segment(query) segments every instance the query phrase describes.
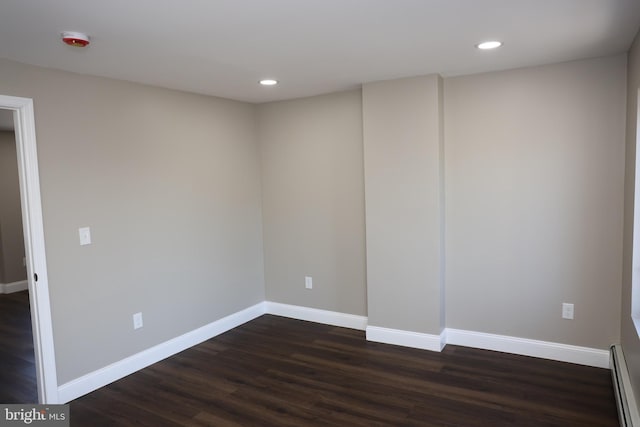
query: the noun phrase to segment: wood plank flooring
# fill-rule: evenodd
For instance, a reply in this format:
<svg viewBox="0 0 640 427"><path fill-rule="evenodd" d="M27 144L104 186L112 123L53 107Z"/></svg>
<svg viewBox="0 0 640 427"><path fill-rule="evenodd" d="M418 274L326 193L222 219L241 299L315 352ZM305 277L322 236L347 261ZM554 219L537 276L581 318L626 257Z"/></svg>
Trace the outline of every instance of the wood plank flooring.
<svg viewBox="0 0 640 427"><path fill-rule="evenodd" d="M618 426L618 421L609 370L449 345L442 353L431 352L367 342L362 331L358 331L265 315L235 329L71 402L71 426L296 426L564 426Z"/></svg>
<svg viewBox="0 0 640 427"><path fill-rule="evenodd" d="M37 403L37 388L32 334L28 290L9 294L0 294L0 403Z"/></svg>

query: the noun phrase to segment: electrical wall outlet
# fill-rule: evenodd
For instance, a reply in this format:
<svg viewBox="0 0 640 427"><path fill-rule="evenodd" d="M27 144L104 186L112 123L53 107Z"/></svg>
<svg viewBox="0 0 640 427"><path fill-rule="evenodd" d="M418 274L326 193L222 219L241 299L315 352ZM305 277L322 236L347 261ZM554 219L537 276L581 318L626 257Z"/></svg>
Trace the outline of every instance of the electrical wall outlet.
<svg viewBox="0 0 640 427"><path fill-rule="evenodd" d="M308 289L312 289L313 285L312 281L312 277L310 276L305 276L305 288Z"/></svg>
<svg viewBox="0 0 640 427"><path fill-rule="evenodd" d="M142 328L143 326L143 321L142 314L140 311L139 313L135 313L133 316L133 326L134 330L137 329Z"/></svg>
<svg viewBox="0 0 640 427"><path fill-rule="evenodd" d="M91 239L90 228L88 227L84 227L79 229L79 235L80 245L87 245L91 244Z"/></svg>
<svg viewBox="0 0 640 427"><path fill-rule="evenodd" d="M565 319L574 319L574 304L570 303L563 303L562 306L562 318Z"/></svg>

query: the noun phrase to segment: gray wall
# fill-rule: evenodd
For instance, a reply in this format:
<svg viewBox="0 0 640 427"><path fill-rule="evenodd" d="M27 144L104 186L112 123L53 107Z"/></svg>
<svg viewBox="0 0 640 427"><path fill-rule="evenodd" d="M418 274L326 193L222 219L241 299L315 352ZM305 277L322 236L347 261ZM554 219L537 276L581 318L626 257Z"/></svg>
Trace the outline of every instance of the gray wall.
<svg viewBox="0 0 640 427"><path fill-rule="evenodd" d="M123 82L43 69L0 60L0 94L34 98L45 233L59 379L62 383L264 300L370 316L366 291L364 161L370 154L363 150L363 106L360 90L258 106ZM414 226L422 232L399 240L415 245L425 238L435 254L446 223L447 238L446 326L600 348L619 340L624 146L625 55L444 80L444 110L439 95L426 97L441 117L435 118L409 95L394 93L412 78L389 83L401 115L377 102L383 118L367 132L398 132L404 119L414 124L406 132L415 134L420 120L436 125L444 114L446 217L432 224L437 212L423 207L441 200L432 193L419 204L428 217L397 214L391 219L409 230ZM435 297L418 290L387 311L383 326L429 333L439 333L443 311L442 292ZM391 183L402 183L406 203L432 183L442 154L431 151L416 164L409 154L407 177L387 176ZM423 261L434 267L434 257L422 258L414 251L405 283L429 282ZM560 303L576 303L576 320L560 320ZM90 225L94 244L79 247L77 229ZM378 297L406 290L389 280L380 282ZM403 195L384 201L384 175L380 169L378 201L381 208ZM131 314L143 311L145 328L133 332ZM304 290L304 275L314 276L314 290ZM381 255L374 262L389 265L391 259Z"/></svg>
<svg viewBox="0 0 640 427"><path fill-rule="evenodd" d="M638 91L640 87L640 34L639 32L628 54L627 83L626 160L625 177L625 205L624 228L624 245L622 293L621 341L633 385L636 399L640 405L640 340L631 317L632 264L633 248L634 217L635 177L636 169L637 131L638 113L637 109L638 101Z"/></svg>
<svg viewBox="0 0 640 427"><path fill-rule="evenodd" d="M444 114L439 113L435 76L365 85L363 105L358 101L356 91L258 106L262 155L266 277L268 300L356 314L367 314L371 325L438 334L442 324L438 317L446 312L446 327L521 337L605 349L619 339L623 196L625 91L625 55L515 70L444 79ZM428 145L418 135L432 135L431 141L437 141L438 114L444 117L446 218L438 219L438 154L435 143ZM442 224L446 224L446 307L433 284L438 282L438 246ZM307 274L323 276L317 291L304 290L303 276ZM358 146L364 144L366 211L362 212L362 159ZM561 303L575 303L575 320L561 319ZM367 244L367 289L362 288L362 249ZM335 258L354 268L336 274ZM362 219L367 218L367 239L362 233ZM343 280L358 272L358 280ZM339 209L334 200L344 200ZM331 251L340 250L334 259Z"/></svg>
<svg viewBox="0 0 640 427"><path fill-rule="evenodd" d="M278 302L359 315L367 315L366 302L364 201L361 91L352 91L290 101L259 105L257 113L261 153L263 201L264 243L266 290L268 300ZM304 289L304 279L307 275L313 277L313 290Z"/></svg>
<svg viewBox="0 0 640 427"><path fill-rule="evenodd" d="M625 77L626 55L445 79L445 106L447 225L447 327L507 335L605 349L619 338L624 156ZM575 320L561 319L562 302L575 303Z"/></svg>
<svg viewBox="0 0 640 427"><path fill-rule="evenodd" d="M13 131L0 131L0 283L11 283L26 280L26 270L23 263L23 259L25 251L22 225L20 193L15 138Z"/></svg>
<svg viewBox="0 0 640 427"><path fill-rule="evenodd" d="M256 138L254 107L248 104L134 84L38 68L0 60L0 94L34 98L45 237L52 307L53 327L59 383L68 381L264 300L259 157ZM91 226L93 245L79 247L78 227ZM132 313L143 312L144 328L133 331Z"/></svg>

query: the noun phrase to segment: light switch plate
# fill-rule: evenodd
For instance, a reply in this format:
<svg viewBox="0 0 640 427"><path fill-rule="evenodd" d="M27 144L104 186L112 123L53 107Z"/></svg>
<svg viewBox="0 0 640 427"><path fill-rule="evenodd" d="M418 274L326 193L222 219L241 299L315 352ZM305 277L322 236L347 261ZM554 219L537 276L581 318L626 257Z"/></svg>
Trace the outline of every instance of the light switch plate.
<svg viewBox="0 0 640 427"><path fill-rule="evenodd" d="M133 314L133 327L134 329L138 329L143 327L143 322L142 313L140 312Z"/></svg>
<svg viewBox="0 0 640 427"><path fill-rule="evenodd" d="M84 227L79 229L79 233L80 245L86 245L91 244L91 239L90 228L88 227Z"/></svg>

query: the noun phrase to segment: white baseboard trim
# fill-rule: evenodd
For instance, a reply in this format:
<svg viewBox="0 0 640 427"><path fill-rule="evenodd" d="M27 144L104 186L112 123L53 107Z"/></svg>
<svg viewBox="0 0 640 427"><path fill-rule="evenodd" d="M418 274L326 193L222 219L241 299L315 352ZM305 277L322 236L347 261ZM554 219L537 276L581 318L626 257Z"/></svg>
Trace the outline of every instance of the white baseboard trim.
<svg viewBox="0 0 640 427"><path fill-rule="evenodd" d="M58 391L60 403L66 403L122 378L146 367L234 328L265 314L265 303L263 302L235 313L148 349L59 386Z"/></svg>
<svg viewBox="0 0 640 427"><path fill-rule="evenodd" d="M445 347L445 334L436 335L380 327L372 326L367 326L366 331L366 339L370 341L403 346L439 352Z"/></svg>
<svg viewBox="0 0 640 427"><path fill-rule="evenodd" d="M318 323L360 330L365 330L367 326L367 317L306 307L285 304L267 301L266 304L266 313L286 317Z"/></svg>
<svg viewBox="0 0 640 427"><path fill-rule="evenodd" d="M572 363L603 368L609 368L609 351L557 343L478 332L446 328L440 335L413 332L367 325L367 317L266 301L266 313L296 319L366 331L366 339L370 341L440 352L448 344L479 348Z"/></svg>
<svg viewBox="0 0 640 427"><path fill-rule="evenodd" d="M0 294L6 294L27 290L28 288L28 281L26 280L21 280L23 281L19 281L5 284L0 283Z"/></svg>
<svg viewBox="0 0 640 427"><path fill-rule="evenodd" d="M98 389L164 359L263 315L270 314L302 320L366 331L366 339L370 341L440 352L448 344L485 349L604 368L609 368L609 351L542 341L447 328L440 335L420 333L374 326L367 326L368 317L298 306L265 301L218 320L78 378L58 386L59 403L65 403Z"/></svg>
<svg viewBox="0 0 640 427"><path fill-rule="evenodd" d="M608 350L603 350L557 343L522 338L446 328L446 344L457 345L504 352L547 359L603 368L609 368L610 355Z"/></svg>

